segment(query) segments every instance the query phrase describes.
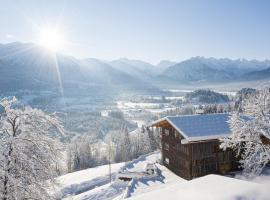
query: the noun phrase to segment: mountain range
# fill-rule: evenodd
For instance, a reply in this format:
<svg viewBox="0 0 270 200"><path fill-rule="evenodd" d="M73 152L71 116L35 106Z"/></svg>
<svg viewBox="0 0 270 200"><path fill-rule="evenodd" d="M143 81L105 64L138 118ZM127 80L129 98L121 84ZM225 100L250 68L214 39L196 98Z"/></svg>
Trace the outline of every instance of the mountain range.
<svg viewBox="0 0 270 200"><path fill-rule="evenodd" d="M255 80L259 80L267 78L270 78L270 60L261 61L253 60L249 61L245 59L239 59L237 60L225 59L207 58L201 57L194 57L169 67L165 70L161 76L161 78L169 79L175 82L185 83L189 82L217 82L221 83L226 82L244 81Z"/></svg>
<svg viewBox="0 0 270 200"><path fill-rule="evenodd" d="M108 89L108 91L114 91L111 89L134 90L145 90L158 88L160 84L185 84L218 83L239 82L253 80L261 80L270 79L270 60L261 61L241 59L235 60L198 57L194 57L181 62L163 61L156 65L151 64L143 61L124 58L111 61L105 61L92 58L82 59L77 59L73 57L51 52L40 46L30 43L22 43L17 42L6 44L0 44L0 92L10 91L14 91L22 89L37 90L45 90L60 87L77 90L83 88L93 88Z"/></svg>

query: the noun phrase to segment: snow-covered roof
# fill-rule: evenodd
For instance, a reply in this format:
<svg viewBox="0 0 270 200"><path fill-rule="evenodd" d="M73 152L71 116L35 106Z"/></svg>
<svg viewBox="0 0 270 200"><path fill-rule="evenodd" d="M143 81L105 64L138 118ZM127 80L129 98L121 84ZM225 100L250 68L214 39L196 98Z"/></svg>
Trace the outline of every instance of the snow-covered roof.
<svg viewBox="0 0 270 200"><path fill-rule="evenodd" d="M194 115L172 116L166 117L158 121L166 120L186 139L182 140L182 143L184 143L201 140L217 139L228 136L231 132L228 121L229 119L229 114L207 114L203 115Z"/></svg>

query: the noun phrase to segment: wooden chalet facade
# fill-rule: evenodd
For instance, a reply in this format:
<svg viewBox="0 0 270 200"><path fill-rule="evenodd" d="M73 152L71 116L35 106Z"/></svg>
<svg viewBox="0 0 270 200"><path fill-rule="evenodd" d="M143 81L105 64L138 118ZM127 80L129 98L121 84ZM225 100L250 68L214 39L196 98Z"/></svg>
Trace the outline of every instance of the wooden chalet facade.
<svg viewBox="0 0 270 200"><path fill-rule="evenodd" d="M224 151L219 148L219 138L230 135L230 130L227 122L229 116L226 114L212 114L208 115L195 115L185 116L167 117L153 123L151 126L159 129L161 135L162 157L163 164L172 171L181 177L187 180L209 174L225 174L231 171L238 169L238 163L233 151L229 150Z"/></svg>

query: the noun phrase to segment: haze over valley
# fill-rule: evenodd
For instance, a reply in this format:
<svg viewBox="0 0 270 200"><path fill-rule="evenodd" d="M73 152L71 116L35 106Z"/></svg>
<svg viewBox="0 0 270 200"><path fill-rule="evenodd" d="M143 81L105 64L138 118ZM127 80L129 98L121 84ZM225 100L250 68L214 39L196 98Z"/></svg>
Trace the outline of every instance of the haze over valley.
<svg viewBox="0 0 270 200"><path fill-rule="evenodd" d="M161 61L157 66L143 61L124 58L108 61L100 60L93 58L77 59L71 56L60 54L55 54L42 46L30 43L16 43L0 44L0 71L1 75L0 84L1 96L16 96L22 104L29 105L49 111L57 111L65 120L71 136L84 132L94 132L102 137L110 130L110 123L117 128L121 127L123 122L131 131L141 125L158 118L159 114L167 110L176 108L185 104L184 99L186 94L200 88L210 89L233 96L243 86L259 87L269 82L270 61L247 60L243 59L233 60L226 58L222 59L198 57L194 57L180 62ZM95 128L90 125L70 126L70 122L75 124L85 120L85 124L92 119L98 120ZM107 114L113 111L123 112L123 118L116 119ZM108 120L108 125L101 120ZM214 101L209 103L219 103ZM125 118L129 119L128 123Z"/></svg>

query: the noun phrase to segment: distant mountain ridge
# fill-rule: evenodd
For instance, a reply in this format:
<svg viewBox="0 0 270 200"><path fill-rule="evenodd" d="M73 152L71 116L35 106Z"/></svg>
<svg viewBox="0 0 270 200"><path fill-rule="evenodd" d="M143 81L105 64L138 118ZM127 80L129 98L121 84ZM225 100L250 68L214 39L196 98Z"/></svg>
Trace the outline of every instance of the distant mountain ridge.
<svg viewBox="0 0 270 200"><path fill-rule="evenodd" d="M169 67L174 65L178 63L176 62L175 62L167 60L163 60L159 62L156 66L157 68L160 72L161 73L165 72L163 71L165 70Z"/></svg>
<svg viewBox="0 0 270 200"><path fill-rule="evenodd" d="M252 77L254 77L253 72L256 72L257 75L255 79L259 79L270 78L270 76L265 75L264 72L270 70L270 60L262 61L252 60L250 61L237 59L239 60L221 59L209 58L199 57L195 57L176 64L167 68L160 77L172 80L178 82L182 83L189 82L213 82L236 81L244 81L248 80Z"/></svg>
<svg viewBox="0 0 270 200"><path fill-rule="evenodd" d="M265 78L266 79L270 77L270 68L265 68L267 69L253 71L246 74L245 73L245 78L248 79L252 80L256 80Z"/></svg>
<svg viewBox="0 0 270 200"><path fill-rule="evenodd" d="M33 44L17 43L17 42L0 46L0 72L1 76L0 81L0 91L14 91L22 89L27 89L34 90L58 88L62 83L61 87L68 89L74 89L84 87L102 87L103 90L111 91L112 88L133 89L142 89L153 88L150 84L145 85L143 80L140 79L115 68L108 64L98 59L86 59L82 60L56 53L55 54L39 46Z"/></svg>
<svg viewBox="0 0 270 200"><path fill-rule="evenodd" d="M112 93L114 87L119 92L119 88L126 90L140 90L157 89L159 84L163 83L175 85L179 84L200 83L230 82L255 80L270 79L270 60L263 61L239 59L238 60L195 57L178 63L166 60L154 65L143 61L124 58L111 61L104 61L92 58L80 60L70 56L66 56L58 53L54 54L40 46L30 43L24 43L17 42L6 44L0 44L0 91L14 91L22 89L39 90L63 87L67 89L89 88L95 88L95 90L107 90Z"/></svg>

